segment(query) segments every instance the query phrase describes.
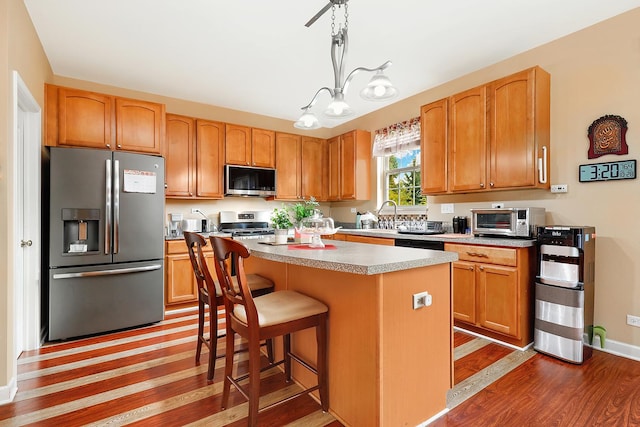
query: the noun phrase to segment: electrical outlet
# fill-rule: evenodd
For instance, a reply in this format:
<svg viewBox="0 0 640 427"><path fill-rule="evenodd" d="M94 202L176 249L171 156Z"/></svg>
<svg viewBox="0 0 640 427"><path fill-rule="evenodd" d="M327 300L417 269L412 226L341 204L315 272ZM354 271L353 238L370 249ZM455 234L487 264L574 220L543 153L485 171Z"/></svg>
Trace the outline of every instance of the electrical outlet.
<svg viewBox="0 0 640 427"><path fill-rule="evenodd" d="M446 204L442 204L441 207L441 213L454 213L454 204L450 203Z"/></svg>
<svg viewBox="0 0 640 427"><path fill-rule="evenodd" d="M504 203L500 202L502 203L492 203L492 208L504 208Z"/></svg>
<svg viewBox="0 0 640 427"><path fill-rule="evenodd" d="M640 317L627 314L627 324L631 326L640 327Z"/></svg>
<svg viewBox="0 0 640 427"><path fill-rule="evenodd" d="M191 213L198 213L199 209L197 208L191 208Z"/></svg>
<svg viewBox="0 0 640 427"><path fill-rule="evenodd" d="M568 190L568 185L566 184L558 184L554 185L551 185L551 192L554 193L566 193Z"/></svg>
<svg viewBox="0 0 640 427"><path fill-rule="evenodd" d="M424 292L418 293L412 295L412 306L414 310L418 309L422 307L429 306L432 304L432 296L426 291Z"/></svg>
<svg viewBox="0 0 640 427"><path fill-rule="evenodd" d="M357 213L357 212L356 208L351 208L350 211L352 213Z"/></svg>

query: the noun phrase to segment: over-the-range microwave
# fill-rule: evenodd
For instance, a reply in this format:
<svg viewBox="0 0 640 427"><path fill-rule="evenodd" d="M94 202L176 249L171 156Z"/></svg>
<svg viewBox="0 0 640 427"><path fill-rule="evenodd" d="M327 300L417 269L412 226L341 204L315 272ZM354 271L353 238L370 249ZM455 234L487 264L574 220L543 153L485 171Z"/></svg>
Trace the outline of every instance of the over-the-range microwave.
<svg viewBox="0 0 640 427"><path fill-rule="evenodd" d="M505 208L471 209L472 217L472 233L476 236L492 236L505 237L528 238L536 238L537 227L546 225L545 218L545 208L539 208L529 207L527 208Z"/></svg>
<svg viewBox="0 0 640 427"><path fill-rule="evenodd" d="M225 195L238 196L249 196L266 197L275 195L276 185L276 170L268 168L249 167L230 165L225 165Z"/></svg>

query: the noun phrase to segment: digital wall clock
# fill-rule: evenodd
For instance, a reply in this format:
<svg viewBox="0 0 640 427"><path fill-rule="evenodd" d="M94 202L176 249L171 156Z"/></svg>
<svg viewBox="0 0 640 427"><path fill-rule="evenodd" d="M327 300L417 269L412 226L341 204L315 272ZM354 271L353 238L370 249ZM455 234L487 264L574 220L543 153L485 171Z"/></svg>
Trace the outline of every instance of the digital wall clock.
<svg viewBox="0 0 640 427"><path fill-rule="evenodd" d="M618 161L593 164L585 164L579 166L579 182L590 182L629 179L636 179L636 160L626 160L624 161Z"/></svg>

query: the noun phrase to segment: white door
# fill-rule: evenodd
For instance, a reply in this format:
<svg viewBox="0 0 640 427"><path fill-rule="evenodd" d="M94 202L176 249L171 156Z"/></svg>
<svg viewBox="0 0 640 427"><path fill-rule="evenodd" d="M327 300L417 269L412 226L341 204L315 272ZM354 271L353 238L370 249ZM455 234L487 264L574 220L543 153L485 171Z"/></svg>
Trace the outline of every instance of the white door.
<svg viewBox="0 0 640 427"><path fill-rule="evenodd" d="M14 255L15 337L15 353L16 359L23 350L37 349L40 344L40 244L41 240L40 221L41 131L41 109L18 74L14 70L14 144L13 148L15 163L13 180L14 184Z"/></svg>

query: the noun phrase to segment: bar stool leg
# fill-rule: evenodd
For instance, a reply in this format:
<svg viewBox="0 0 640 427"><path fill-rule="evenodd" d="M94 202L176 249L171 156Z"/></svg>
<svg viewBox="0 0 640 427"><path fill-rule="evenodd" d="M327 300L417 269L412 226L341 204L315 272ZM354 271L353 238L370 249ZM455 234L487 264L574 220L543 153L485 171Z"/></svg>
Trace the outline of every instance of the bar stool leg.
<svg viewBox="0 0 640 427"><path fill-rule="evenodd" d="M217 355L217 342L218 326L217 307L214 299L209 306L209 327L210 331L209 336L209 361L207 377L207 382L212 382L214 374Z"/></svg>
<svg viewBox="0 0 640 427"><path fill-rule="evenodd" d="M291 382L291 355L290 357L291 349L291 335L286 333L283 337L284 353L284 360L285 380L287 383Z"/></svg>
<svg viewBox="0 0 640 427"><path fill-rule="evenodd" d="M327 413L329 405L327 371L327 319L326 312L320 316L319 324L316 327L317 355L317 377L319 388L319 393L322 410Z"/></svg>
<svg viewBox="0 0 640 427"><path fill-rule="evenodd" d="M249 344L249 410L248 425L251 427L257 426L260 392L260 344L259 340L250 340Z"/></svg>
<svg viewBox="0 0 640 427"><path fill-rule="evenodd" d="M222 410L227 408L229 399L231 382L230 378L232 378L233 368L233 361L235 349L234 348L235 332L231 328L227 326L226 331L226 336L225 371L225 375L223 387L222 402L221 406Z"/></svg>
<svg viewBox="0 0 640 427"><path fill-rule="evenodd" d="M204 336L203 337L204 331L204 311L205 309L203 301L199 301L198 306L198 335L196 352L195 359L197 365L200 360L200 358L202 347Z"/></svg>

